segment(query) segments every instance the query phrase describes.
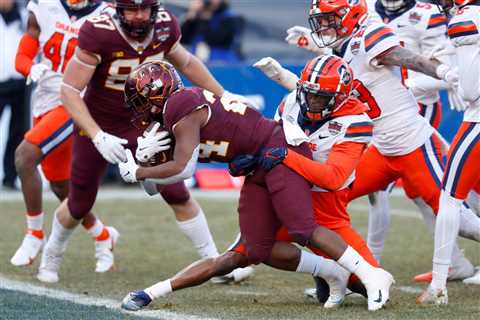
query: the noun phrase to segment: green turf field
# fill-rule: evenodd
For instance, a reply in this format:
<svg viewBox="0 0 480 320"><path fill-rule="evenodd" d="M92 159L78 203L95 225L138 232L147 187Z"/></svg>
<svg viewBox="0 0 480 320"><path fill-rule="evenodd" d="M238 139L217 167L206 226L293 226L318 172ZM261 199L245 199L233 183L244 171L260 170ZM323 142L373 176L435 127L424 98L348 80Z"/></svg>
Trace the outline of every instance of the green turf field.
<svg viewBox="0 0 480 320"><path fill-rule="evenodd" d="M230 319L316 319L320 318L339 319L480 319L480 287L465 286L461 282L449 284L449 305L445 307L419 307L414 304L416 293L406 293L400 289L412 290L425 287L411 282L412 275L430 270L433 241L422 221L416 217L395 215L392 219L392 228L387 241L383 266L396 277L396 284L391 294L391 301L387 309L374 313L366 312L366 300L359 298L348 298L343 308L335 311L324 311L316 301L303 297L303 289L313 283L309 276L277 271L263 266L257 267L253 278L239 285L215 285L209 283L197 288L180 291L161 301L156 302L151 308L172 312L182 315L194 315L203 318ZM82 229L77 230L70 243L60 274L60 283L48 287L95 297L119 300L129 291L145 287L170 276L197 258L196 253L186 238L179 233L171 210L160 201L107 201L99 200L94 210L105 223L113 225L120 231L121 237L116 250L117 271L99 275L94 273L94 247L92 241ZM0 319L124 319L122 314L93 307L83 306L76 309L68 307L69 312L61 313L66 304L0 289ZM23 205L18 201L1 201L0 244L0 274L6 278L45 286L35 279L38 261L28 268L17 268L10 265L9 260L23 237L24 228ZM234 240L237 230L236 204L234 200L211 200L200 200L207 215L212 232L220 250L224 250ZM366 201L355 201L351 214L355 226L365 235L366 229ZM480 264L480 245L461 240L461 245L476 266ZM415 213L415 209L404 198L394 198L391 203L395 213ZM50 225L50 218L56 203L47 201L45 209L48 214L47 231ZM34 306L38 317L32 316L30 305Z"/></svg>

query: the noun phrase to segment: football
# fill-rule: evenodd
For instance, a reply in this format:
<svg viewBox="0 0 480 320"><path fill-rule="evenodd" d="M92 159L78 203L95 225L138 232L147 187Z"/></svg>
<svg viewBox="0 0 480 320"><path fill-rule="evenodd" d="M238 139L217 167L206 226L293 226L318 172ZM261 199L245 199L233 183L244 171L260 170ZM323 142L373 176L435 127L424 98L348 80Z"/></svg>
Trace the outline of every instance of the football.
<svg viewBox="0 0 480 320"><path fill-rule="evenodd" d="M152 157L151 159L146 162L140 162L139 165L145 167L150 167L159 165L167 162L172 160L173 158L173 154L175 145L175 141L173 136L170 136L171 140L170 144L170 148L164 151L159 152ZM143 134L143 136L144 136L151 131L154 126L154 125L159 122L154 121L149 124L149 125L145 130ZM165 131L166 129L161 126L158 130L159 131Z"/></svg>

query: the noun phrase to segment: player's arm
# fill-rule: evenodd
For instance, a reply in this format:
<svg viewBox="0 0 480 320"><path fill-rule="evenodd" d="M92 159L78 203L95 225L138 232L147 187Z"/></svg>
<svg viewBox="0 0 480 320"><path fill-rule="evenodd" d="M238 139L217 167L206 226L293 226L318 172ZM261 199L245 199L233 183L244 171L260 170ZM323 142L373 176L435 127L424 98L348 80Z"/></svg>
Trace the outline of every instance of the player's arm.
<svg viewBox="0 0 480 320"><path fill-rule="evenodd" d="M21 39L17 50L15 62L15 67L17 71L26 77L28 76L33 65L33 61L38 51L39 43L40 27L34 14L30 12L28 17L27 26L27 30L23 35Z"/></svg>
<svg viewBox="0 0 480 320"><path fill-rule="evenodd" d="M198 158L198 149L200 142L200 130L202 125L204 124L208 117L208 112L206 108L202 108L188 115L181 120L174 126L173 131L176 143L175 144L174 155L172 160L160 165L152 167L139 167L136 172L136 180L153 179L162 179L174 176L182 175L182 179L187 179L193 175L195 167L190 166L189 170L185 171L188 165L197 160L195 154Z"/></svg>
<svg viewBox="0 0 480 320"><path fill-rule="evenodd" d="M175 47L166 55L167 60L170 62L194 84L211 92L220 97L223 95L224 91L223 87L215 79L204 64L196 57L188 51L178 42Z"/></svg>
<svg viewBox="0 0 480 320"><path fill-rule="evenodd" d="M77 47L73 58L69 62L65 72L61 90L61 99L63 104L76 124L87 133L88 136L93 139L100 130L100 128L91 115L80 93L86 88L94 73L97 65L100 62L97 56L87 51Z"/></svg>
<svg viewBox="0 0 480 320"><path fill-rule="evenodd" d="M358 163L367 144L347 141L334 145L325 163L321 163L310 159L289 149L288 153L282 163L287 166L302 176L308 181L321 188L333 191L339 189L353 172Z"/></svg>

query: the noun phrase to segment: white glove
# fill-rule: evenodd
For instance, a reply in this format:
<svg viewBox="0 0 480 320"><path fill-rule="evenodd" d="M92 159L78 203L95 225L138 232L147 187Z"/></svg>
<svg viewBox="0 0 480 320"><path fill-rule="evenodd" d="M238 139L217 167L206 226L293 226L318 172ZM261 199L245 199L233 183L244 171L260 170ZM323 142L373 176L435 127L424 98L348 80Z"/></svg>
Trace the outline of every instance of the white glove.
<svg viewBox="0 0 480 320"><path fill-rule="evenodd" d="M27 78L26 84L28 85L33 82L37 82L42 76L46 71L50 69L47 65L40 63L36 64L34 64L31 68L30 72Z"/></svg>
<svg viewBox="0 0 480 320"><path fill-rule="evenodd" d="M138 162L146 162L159 152L164 151L169 149L171 140L167 131L162 131L158 132L159 126L160 128L160 123L156 122L152 128L149 132L144 132L143 137L137 137L137 147L135 156Z"/></svg>
<svg viewBox="0 0 480 320"><path fill-rule="evenodd" d="M447 91L448 95L449 106L451 110L455 110L459 112L463 112L467 107L468 103L464 101L462 97L458 87L454 88Z"/></svg>
<svg viewBox="0 0 480 320"><path fill-rule="evenodd" d="M104 158L104 159L113 164L117 164L121 162L125 162L127 159L125 154L125 150L123 146L128 143L128 141L107 133L101 130L95 135L92 141L99 152Z"/></svg>
<svg viewBox="0 0 480 320"><path fill-rule="evenodd" d="M242 95L237 94L224 90L224 92L221 98L221 99L225 99L227 101L237 101L253 108L257 110L259 110L259 106L253 101Z"/></svg>
<svg viewBox="0 0 480 320"><path fill-rule="evenodd" d="M257 68L258 68L268 77L272 80L276 82L290 91L295 90L297 81L298 81L298 77L294 74L288 70L282 67L279 62L274 59L270 57L264 57L252 65Z"/></svg>
<svg viewBox="0 0 480 320"><path fill-rule="evenodd" d="M323 55L331 53L331 49L327 48L321 48L315 43L321 43L321 42L317 35L307 28L300 26L295 26L287 29L287 36L285 40L288 44L311 51L319 55Z"/></svg>
<svg viewBox="0 0 480 320"><path fill-rule="evenodd" d="M136 163L130 150L126 150L126 162L124 162L118 163L120 174L123 180L128 183L133 183L137 182L136 173L139 167Z"/></svg>
<svg viewBox="0 0 480 320"><path fill-rule="evenodd" d="M437 67L436 72L436 74L438 78L443 80L452 87L457 85L458 83L459 77L458 72L458 68L452 68L449 66L445 64L441 64Z"/></svg>
<svg viewBox="0 0 480 320"><path fill-rule="evenodd" d="M454 47L448 42L444 41L432 48L432 50L426 54L426 58L432 60L434 59L441 60L445 57L450 57L455 55L455 51Z"/></svg>

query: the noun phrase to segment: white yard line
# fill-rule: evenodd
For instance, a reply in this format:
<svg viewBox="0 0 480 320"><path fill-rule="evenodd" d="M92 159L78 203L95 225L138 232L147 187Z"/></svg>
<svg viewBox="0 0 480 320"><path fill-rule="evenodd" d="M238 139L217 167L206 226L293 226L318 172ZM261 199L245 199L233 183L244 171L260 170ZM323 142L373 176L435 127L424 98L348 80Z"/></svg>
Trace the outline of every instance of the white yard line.
<svg viewBox="0 0 480 320"><path fill-rule="evenodd" d="M100 307L105 307L109 309L137 316L155 319L182 320L218 320L214 318L208 318L167 311L157 310L152 310L132 312L125 312L120 307L120 301L109 299L76 294L61 290L44 287L21 281L11 280L0 274L0 289L4 289L27 293L27 294L46 297L69 302L80 305Z"/></svg>

